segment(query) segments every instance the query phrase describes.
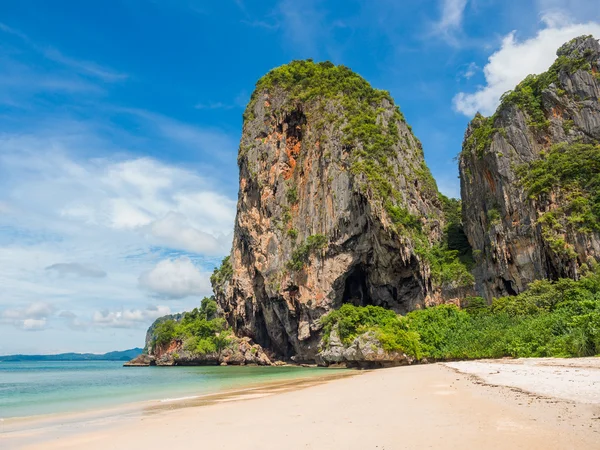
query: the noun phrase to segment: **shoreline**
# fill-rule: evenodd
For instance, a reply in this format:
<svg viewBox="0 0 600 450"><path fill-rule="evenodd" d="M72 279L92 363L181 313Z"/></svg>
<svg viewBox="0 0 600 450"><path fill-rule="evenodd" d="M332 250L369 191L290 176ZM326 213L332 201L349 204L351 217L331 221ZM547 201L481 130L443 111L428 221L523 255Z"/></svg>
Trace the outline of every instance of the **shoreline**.
<svg viewBox="0 0 600 450"><path fill-rule="evenodd" d="M296 380L285 380L168 402L154 402L139 412L77 427L65 425L41 433L23 429L19 436L0 435L3 448L59 449L160 448L167 446L189 446L198 441L211 448L234 449L244 448L257 449L365 449L428 448L456 449L473 448L514 448L581 449L596 448L600 437L600 399L592 403L560 398L561 391L552 396L524 390L518 385L524 373L537 378L536 390L558 385L567 389L578 384L574 381L588 376L590 387L600 379L600 358L587 358L579 360L532 359L528 360L487 360L407 366L369 371L348 371ZM503 385L495 378L499 375L505 376Z"/></svg>
<svg viewBox="0 0 600 450"><path fill-rule="evenodd" d="M10 445L12 440L17 442L29 436L44 434L34 440L62 434L68 436L82 427L101 428L123 420L127 421L142 419L146 416L182 409L205 406L222 401L241 401L255 393L266 394L301 389L330 381L358 375L365 371L339 368L326 374L317 374L297 377L281 380L268 380L249 383L238 387L221 389L214 392L187 395L174 398L166 397L124 403L116 406L93 408L82 410L4 418L0 418L0 444L6 443Z"/></svg>

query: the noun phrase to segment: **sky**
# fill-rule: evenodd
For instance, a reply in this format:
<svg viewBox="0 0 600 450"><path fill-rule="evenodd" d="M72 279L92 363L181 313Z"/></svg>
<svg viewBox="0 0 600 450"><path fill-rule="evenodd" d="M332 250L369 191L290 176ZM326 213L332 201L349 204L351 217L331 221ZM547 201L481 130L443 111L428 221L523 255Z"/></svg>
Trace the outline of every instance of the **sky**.
<svg viewBox="0 0 600 450"><path fill-rule="evenodd" d="M466 127L474 113L493 114L500 96L528 74L543 72L553 61L558 46L581 33L600 37L600 11L595 0L425 0L417 2L385 0L220 0L87 0L8 0L0 3L0 353L102 352L142 346L146 329L156 317L197 307L202 297L211 294L209 275L231 247L238 184L237 151L243 111L257 79L271 69L295 59L327 60L353 68L374 86L390 91L425 148L425 158L442 192L451 197L460 196L456 160Z"/></svg>

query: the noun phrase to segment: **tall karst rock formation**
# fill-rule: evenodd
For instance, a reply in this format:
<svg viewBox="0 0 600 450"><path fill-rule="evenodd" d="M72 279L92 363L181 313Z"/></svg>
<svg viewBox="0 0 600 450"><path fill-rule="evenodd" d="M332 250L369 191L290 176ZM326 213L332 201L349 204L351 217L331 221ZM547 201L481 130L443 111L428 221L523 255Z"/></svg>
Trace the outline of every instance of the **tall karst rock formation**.
<svg viewBox="0 0 600 450"><path fill-rule="evenodd" d="M476 262L475 275L479 292L489 298L522 292L534 279L568 277L577 278L585 264L600 257L600 85L600 44L590 36L575 39L561 47L557 52L558 58L548 72L537 76L530 76L504 96L496 113L487 119L478 114L468 127L460 157L461 187L465 230L472 247Z"/></svg>
<svg viewBox="0 0 600 450"><path fill-rule="evenodd" d="M296 356L296 360L313 360L320 338L319 317L347 302L357 305L379 305L401 313L441 300L432 261L438 256L444 228L443 205L435 183L424 161L422 148L388 93L374 89L363 79L345 67L309 61L296 61L275 69L259 80L245 113L239 153L240 184L232 252L212 278L216 299L228 322L238 335L245 335L283 357ZM455 285L469 283L468 277L459 271Z"/></svg>

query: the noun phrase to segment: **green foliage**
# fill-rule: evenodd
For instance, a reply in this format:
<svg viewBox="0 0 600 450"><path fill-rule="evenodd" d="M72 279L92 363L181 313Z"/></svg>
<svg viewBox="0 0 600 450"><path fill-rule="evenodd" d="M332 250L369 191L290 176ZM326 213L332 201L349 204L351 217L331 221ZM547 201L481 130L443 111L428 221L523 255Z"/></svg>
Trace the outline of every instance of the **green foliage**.
<svg viewBox="0 0 600 450"><path fill-rule="evenodd" d="M343 344L348 345L354 338L367 331L373 331L386 350L399 350L416 357L425 357L437 360L511 357L546 357L591 356L600 354L600 273L597 268L578 280L562 279L556 282L540 281L532 283L531 288L518 296L496 299L489 308L481 297L467 298L464 310L452 305L442 305L414 311L403 317L382 308L373 306L357 307L347 304L321 319L324 326L324 344L327 345L332 329L337 326Z"/></svg>
<svg viewBox="0 0 600 450"><path fill-rule="evenodd" d="M310 255L317 251L326 247L328 240L326 236L319 234L309 236L301 245L296 248L292 254L292 258L287 264L288 269L296 271L302 270L305 264L308 262Z"/></svg>
<svg viewBox="0 0 600 450"><path fill-rule="evenodd" d="M572 120L565 120L563 123L563 130L565 134L569 134L570 130L572 129L574 125L574 121Z"/></svg>
<svg viewBox="0 0 600 450"><path fill-rule="evenodd" d="M219 352L232 343L232 333L226 329L226 324L224 319L216 317L217 313L217 306L214 298L204 298L200 308L195 308L191 311L184 314L180 321L168 320L159 324L156 328L154 334L153 347L169 345L172 341L177 340L183 341L183 348L187 351L194 353L201 354Z"/></svg>
<svg viewBox="0 0 600 450"><path fill-rule="evenodd" d="M549 126L549 122L546 118L543 110L541 101L542 91L549 86L551 77L547 76L548 72L546 74L538 75L528 75L515 89L504 94L501 98L502 105L513 104L517 106L528 114L530 126L536 129L544 129Z"/></svg>
<svg viewBox="0 0 600 450"><path fill-rule="evenodd" d="M471 124L473 130L465 142L465 150L474 151L477 156L481 158L484 154L485 150L490 147L494 134L499 130L493 126L494 121L494 117L485 118L482 114L477 113Z"/></svg>
<svg viewBox="0 0 600 450"><path fill-rule="evenodd" d="M405 319L391 311L380 307L373 306L359 307L344 303L340 309L333 311L323 318L321 323L323 324L325 338L327 342L334 326L337 326L339 335L343 344L348 345L358 336L369 331L373 331L385 350L390 351L400 351L417 358L422 356L417 334L408 330Z"/></svg>
<svg viewBox="0 0 600 450"><path fill-rule="evenodd" d="M472 249L467 239L462 226L462 206L460 200L448 198L440 194L439 196L446 221L442 242L430 246L424 236L416 236L416 251L422 259L428 262L430 269L433 283L437 286L448 284L456 286L468 286L473 284L474 278L470 272L473 265Z"/></svg>
<svg viewBox="0 0 600 450"><path fill-rule="evenodd" d="M468 286L474 284L474 278L470 271L469 264L463 262L458 258L459 254L458 250L450 250L445 243L427 247L418 247L417 250L420 256L424 258L429 264L433 283L438 286L448 284L452 284L456 286Z"/></svg>
<svg viewBox="0 0 600 450"><path fill-rule="evenodd" d="M502 105L510 104L514 104L527 113L529 117L529 125L535 129L544 129L548 127L549 122L546 118L542 108L542 92L552 84L560 89L560 84L558 74L562 72L570 74L574 73L579 70L586 70L591 71L591 65L588 59L585 55L573 54L566 54L566 47L562 46L557 53L558 57L548 71L539 75L530 75L523 80L515 89L504 94L501 99Z"/></svg>
<svg viewBox="0 0 600 450"><path fill-rule="evenodd" d="M501 221L501 215L498 209L496 208L490 208L487 212L486 216L488 221L488 226L492 226L500 223Z"/></svg>
<svg viewBox="0 0 600 450"><path fill-rule="evenodd" d="M216 301L215 301L214 297L204 297L201 302L201 306L199 312L200 317L208 320L212 320L216 318L218 310Z"/></svg>
<svg viewBox="0 0 600 450"><path fill-rule="evenodd" d="M296 240L298 236L298 232L296 229L292 228L287 231L288 236L294 241Z"/></svg>
<svg viewBox="0 0 600 450"><path fill-rule="evenodd" d="M600 145L584 144L559 144L554 146L546 153L542 154L540 159L517 168L517 174L530 198L542 201L547 199L554 194L558 194L561 200L561 207L545 213L539 220L549 236L563 233L570 229L582 232L595 232L600 231Z"/></svg>
<svg viewBox="0 0 600 450"><path fill-rule="evenodd" d="M213 286L213 290L217 286L221 286L225 281L230 281L233 275L233 270L230 259L230 256L228 256L223 259L220 267L214 269L213 273L210 278L211 284Z"/></svg>
<svg viewBox="0 0 600 450"><path fill-rule="evenodd" d="M289 204L296 204L299 200L298 196L297 187L294 185L292 185L287 189L286 194L286 198Z"/></svg>
<svg viewBox="0 0 600 450"><path fill-rule="evenodd" d="M153 347L157 345L160 346L168 345L172 341L176 334L176 327L177 323L173 320L168 320L158 324L154 331L154 338Z"/></svg>
<svg viewBox="0 0 600 450"><path fill-rule="evenodd" d="M450 250L457 251L459 260L470 270L474 264L471 245L469 243L462 224L462 204L461 200L447 197L441 194L439 196L446 221L446 225L444 231L444 242L446 247Z"/></svg>
<svg viewBox="0 0 600 450"><path fill-rule="evenodd" d="M391 220L394 225L402 227L405 229L413 229L421 232L421 223L418 217L412 214L406 209L400 206L396 206L390 201L385 201L385 208Z"/></svg>

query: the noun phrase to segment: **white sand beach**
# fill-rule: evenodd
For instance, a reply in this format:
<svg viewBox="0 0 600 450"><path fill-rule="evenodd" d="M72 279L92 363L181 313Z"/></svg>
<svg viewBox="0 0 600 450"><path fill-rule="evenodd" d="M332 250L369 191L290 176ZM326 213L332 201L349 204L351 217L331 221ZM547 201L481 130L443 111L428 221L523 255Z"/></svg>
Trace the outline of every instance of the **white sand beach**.
<svg viewBox="0 0 600 450"><path fill-rule="evenodd" d="M597 449L600 441L600 358L574 360L512 360L465 362L409 366L361 372L340 371L341 379L317 380L258 387L211 396L203 399L146 408L142 413L119 420L108 420L67 426L59 423L34 431L23 429L12 431L8 425L0 435L0 448L63 449L172 449L191 448L226 449L433 449Z"/></svg>

